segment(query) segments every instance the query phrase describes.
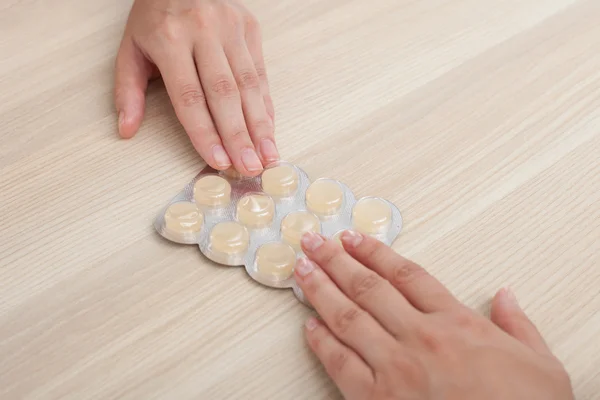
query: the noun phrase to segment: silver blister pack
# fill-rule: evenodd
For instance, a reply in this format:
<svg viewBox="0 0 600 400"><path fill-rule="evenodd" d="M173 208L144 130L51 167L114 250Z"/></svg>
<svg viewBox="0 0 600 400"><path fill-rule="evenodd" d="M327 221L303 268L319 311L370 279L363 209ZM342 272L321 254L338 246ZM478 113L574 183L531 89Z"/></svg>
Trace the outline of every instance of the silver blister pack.
<svg viewBox="0 0 600 400"><path fill-rule="evenodd" d="M216 171L208 167L202 171L174 198L159 212L154 224L156 231L170 241L183 244L196 244L205 256L216 263L231 266L244 266L247 272L255 281L272 288L291 288L298 299L305 304L309 305L293 277L293 271L297 258L304 256L300 246L300 239L305 232L314 231L337 241L344 230L353 229L372 236L390 246L402 230L402 217L397 207L389 201L375 197L356 198L351 190L344 184L333 179L323 178L311 182L303 170L287 162L277 162L266 167L259 177L247 178L230 171Z"/></svg>

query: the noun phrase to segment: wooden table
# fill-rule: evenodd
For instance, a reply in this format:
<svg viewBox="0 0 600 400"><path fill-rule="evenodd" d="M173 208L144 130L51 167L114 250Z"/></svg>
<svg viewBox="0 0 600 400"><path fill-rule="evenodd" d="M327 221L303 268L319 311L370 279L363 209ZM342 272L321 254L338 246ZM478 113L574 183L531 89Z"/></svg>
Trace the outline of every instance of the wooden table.
<svg viewBox="0 0 600 400"><path fill-rule="evenodd" d="M276 109L278 142L284 158L305 168L312 177L329 176L346 182L360 195L378 195L392 200L402 209L406 225L394 248L426 266L465 303L484 312L494 291L509 284L571 374L579 400L598 399L600 384L600 6L599 0L303 0L253 0L248 3L262 22L268 67ZM151 226L156 213L204 164L190 146L160 82L151 85L147 114L140 134L130 142L117 139L112 98L112 67L130 3L113 0L2 0L0 12L0 399L327 399L339 396L304 344L301 326L311 311L299 304L289 290L271 290L253 283L241 268L220 268L208 263L194 246L176 246L160 239Z"/></svg>

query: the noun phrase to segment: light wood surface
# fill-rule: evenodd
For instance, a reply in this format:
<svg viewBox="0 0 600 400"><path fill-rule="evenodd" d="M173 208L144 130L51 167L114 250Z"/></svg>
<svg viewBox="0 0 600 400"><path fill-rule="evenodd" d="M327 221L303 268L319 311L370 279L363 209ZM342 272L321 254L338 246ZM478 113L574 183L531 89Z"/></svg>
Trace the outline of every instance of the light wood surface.
<svg viewBox="0 0 600 400"><path fill-rule="evenodd" d="M276 110L278 144L284 158L305 168L313 178L326 176L342 180L360 195L379 195L400 206L407 225L393 248L425 266L467 304L484 312L492 294L509 284L571 374L578 399L599 399L600 383L600 1L580 0L251 0L248 5L262 21L267 62ZM0 363L0 399L332 399L340 396L304 345L301 325L311 311L298 303L290 290L269 290L250 281L241 268L219 268L206 262L195 247L167 244L152 229L154 215L204 164L189 145L159 81L150 87L147 115L139 135L129 142L117 139L112 101L112 67L130 2L111 0L2 0L0 7Z"/></svg>

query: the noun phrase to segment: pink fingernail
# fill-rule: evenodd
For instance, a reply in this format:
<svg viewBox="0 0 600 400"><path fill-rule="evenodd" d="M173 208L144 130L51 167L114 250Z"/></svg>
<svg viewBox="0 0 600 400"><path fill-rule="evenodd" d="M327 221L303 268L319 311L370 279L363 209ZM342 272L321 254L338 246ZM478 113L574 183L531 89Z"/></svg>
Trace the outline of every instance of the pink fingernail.
<svg viewBox="0 0 600 400"><path fill-rule="evenodd" d="M231 166L231 161L224 148L220 145L216 145L212 147L213 158L217 166L221 168L227 168Z"/></svg>
<svg viewBox="0 0 600 400"><path fill-rule="evenodd" d="M296 273L301 277L305 277L314 271L315 268L313 263L309 260L305 258L300 258L297 262L295 269Z"/></svg>
<svg viewBox="0 0 600 400"><path fill-rule="evenodd" d="M274 142L270 139L263 139L260 144L260 149L262 156L265 161L271 162L279 160L280 157L278 151Z"/></svg>
<svg viewBox="0 0 600 400"><path fill-rule="evenodd" d="M313 331L317 328L318 324L319 324L317 319L313 317L310 317L305 323L306 329L309 331Z"/></svg>
<svg viewBox="0 0 600 400"><path fill-rule="evenodd" d="M123 125L125 121L125 115L124 111L119 111L118 116L118 122L119 126Z"/></svg>
<svg viewBox="0 0 600 400"><path fill-rule="evenodd" d="M342 234L341 239L342 243L346 246L353 248L357 247L362 242L363 238L362 234L359 233L354 231L344 231Z"/></svg>
<svg viewBox="0 0 600 400"><path fill-rule="evenodd" d="M256 153L253 149L248 148L242 151L242 161L246 169L251 172L261 171L263 169L262 164Z"/></svg>
<svg viewBox="0 0 600 400"><path fill-rule="evenodd" d="M506 307L515 308L520 308L518 301L513 291L509 288L502 288L499 294L499 301L503 303Z"/></svg>
<svg viewBox="0 0 600 400"><path fill-rule="evenodd" d="M309 251L312 252L318 249L324 242L323 238L314 232L310 231L305 233L302 237L301 242L304 248Z"/></svg>

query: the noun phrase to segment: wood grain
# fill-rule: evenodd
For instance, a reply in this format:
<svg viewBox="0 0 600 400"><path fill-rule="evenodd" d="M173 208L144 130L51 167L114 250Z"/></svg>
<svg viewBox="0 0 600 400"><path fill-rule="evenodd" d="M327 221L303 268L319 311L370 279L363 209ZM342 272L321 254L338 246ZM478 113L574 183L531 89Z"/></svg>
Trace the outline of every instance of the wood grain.
<svg viewBox="0 0 600 400"><path fill-rule="evenodd" d="M248 5L262 21L266 59L276 108L278 141L283 157L305 168L313 177L327 176L344 181L360 195L377 195L390 199L402 209L407 225L393 248L423 264L468 305L484 311L495 290L509 284L571 374L578 400L597 400L600 387L600 97L600 3L596 0L304 0L249 0ZM268 290L250 281L242 269L219 268L206 262L194 247L170 245L156 236L151 225L155 214L203 165L176 120L163 87L158 82L149 87L147 115L140 133L129 142L117 139L112 98L112 67L130 2L62 0L2 0L0 10L0 399L332 399L340 396L304 345L301 324L310 313L288 291Z"/></svg>

